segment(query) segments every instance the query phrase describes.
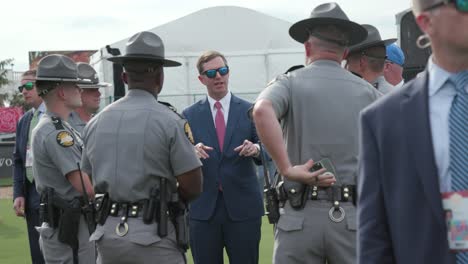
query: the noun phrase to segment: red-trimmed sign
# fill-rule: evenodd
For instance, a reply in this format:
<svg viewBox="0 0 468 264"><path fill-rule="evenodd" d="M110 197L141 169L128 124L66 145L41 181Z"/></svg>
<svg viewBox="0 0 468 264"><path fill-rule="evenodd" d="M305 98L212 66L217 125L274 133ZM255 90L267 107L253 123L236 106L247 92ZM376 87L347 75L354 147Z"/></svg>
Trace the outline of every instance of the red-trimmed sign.
<svg viewBox="0 0 468 264"><path fill-rule="evenodd" d="M1 107L0 110L0 133L14 133L16 130L16 128L18 121L23 114L23 111L21 107Z"/></svg>

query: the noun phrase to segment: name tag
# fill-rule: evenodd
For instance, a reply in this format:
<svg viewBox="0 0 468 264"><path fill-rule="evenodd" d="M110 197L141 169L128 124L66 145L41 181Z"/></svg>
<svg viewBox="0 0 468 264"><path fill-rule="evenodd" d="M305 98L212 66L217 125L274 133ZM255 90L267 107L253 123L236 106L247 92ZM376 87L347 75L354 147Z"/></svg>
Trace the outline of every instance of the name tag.
<svg viewBox="0 0 468 264"><path fill-rule="evenodd" d="M457 192L450 192L442 193L443 202L443 206L445 214L445 218L447 227L447 235L449 247L451 250L456 252L461 251L468 251L468 190Z"/></svg>
<svg viewBox="0 0 468 264"><path fill-rule="evenodd" d="M33 155L31 147L27 147L26 154L25 168L26 167L32 167L33 165Z"/></svg>

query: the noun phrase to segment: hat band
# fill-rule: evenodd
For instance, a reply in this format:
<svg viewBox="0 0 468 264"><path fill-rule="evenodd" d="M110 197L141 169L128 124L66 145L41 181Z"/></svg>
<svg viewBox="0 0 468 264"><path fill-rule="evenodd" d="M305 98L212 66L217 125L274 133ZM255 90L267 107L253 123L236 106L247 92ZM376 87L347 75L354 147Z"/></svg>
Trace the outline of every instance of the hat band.
<svg viewBox="0 0 468 264"><path fill-rule="evenodd" d="M77 82L80 80L77 78L61 78L53 77L49 77L43 76L45 77L37 77L36 80L41 81L51 81L68 82Z"/></svg>
<svg viewBox="0 0 468 264"><path fill-rule="evenodd" d="M152 58L157 60L161 60L161 61L165 60L165 58L158 55L149 54L133 53L128 53L121 57L135 57L148 58Z"/></svg>
<svg viewBox="0 0 468 264"><path fill-rule="evenodd" d="M323 35L316 32L313 32L309 31L309 35L325 41L337 44L337 45L345 47L346 46L348 46L349 42L348 40L342 40L334 39L324 36Z"/></svg>

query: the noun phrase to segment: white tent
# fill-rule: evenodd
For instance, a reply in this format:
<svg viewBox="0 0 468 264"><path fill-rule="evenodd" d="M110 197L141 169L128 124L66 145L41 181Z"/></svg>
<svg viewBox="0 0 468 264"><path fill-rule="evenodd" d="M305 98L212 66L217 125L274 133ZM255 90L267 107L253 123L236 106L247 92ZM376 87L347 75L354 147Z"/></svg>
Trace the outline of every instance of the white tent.
<svg viewBox="0 0 468 264"><path fill-rule="evenodd" d="M253 101L266 84L276 76L286 71L291 65L304 64L304 55L303 46L291 39L288 33L291 23L250 9L230 6L223 6L204 9L150 30L158 35L163 39L167 58L181 62L183 66L172 68L165 68L165 84L158 99L169 102L180 110L205 96L206 89L197 79L196 61L203 51L210 50L217 50L225 55L231 70L229 87L232 92L249 101ZM104 47L92 57L92 63L104 81L112 83L113 78L112 65L109 61L105 60L109 55ZM127 38L109 46L119 48L124 54ZM113 96L113 91L107 90L105 96Z"/></svg>

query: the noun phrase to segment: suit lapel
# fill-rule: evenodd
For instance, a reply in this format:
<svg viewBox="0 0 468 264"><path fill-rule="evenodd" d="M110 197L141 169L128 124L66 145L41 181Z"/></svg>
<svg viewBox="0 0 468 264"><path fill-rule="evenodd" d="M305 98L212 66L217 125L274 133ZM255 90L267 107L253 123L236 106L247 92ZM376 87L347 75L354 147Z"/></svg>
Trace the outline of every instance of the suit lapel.
<svg viewBox="0 0 468 264"><path fill-rule="evenodd" d="M402 115L404 119L408 134L407 141L412 162L416 165L417 171L422 183L425 195L430 204L434 214L440 224L444 225L441 196L439 195L440 191L438 174L435 162L429 116L428 79L427 70L422 77L417 78L406 94L407 98L401 102Z"/></svg>
<svg viewBox="0 0 468 264"><path fill-rule="evenodd" d="M238 121L241 114L240 107L240 101L237 97L232 94L229 110L228 120L226 130L224 141L223 151L226 151L229 146L234 130L237 126Z"/></svg>
<svg viewBox="0 0 468 264"><path fill-rule="evenodd" d="M30 133L30 127L32 119L32 118L34 114L32 111L32 110L27 111L29 112L27 117L26 120L26 125L25 123L26 127L27 139L28 139L30 140L32 139L29 139L30 134L29 131ZM27 140L26 143L27 145ZM36 111L38 111L37 109Z"/></svg>
<svg viewBox="0 0 468 264"><path fill-rule="evenodd" d="M200 105L199 109L200 113L199 115L201 118L201 122L200 126L206 128L206 132L208 133L208 136L206 137L208 141L202 143L212 147L219 153L220 151L219 143L218 143L216 131L214 125L214 121L212 116L212 112L210 108L210 105L207 99L205 97L205 100L200 101Z"/></svg>

